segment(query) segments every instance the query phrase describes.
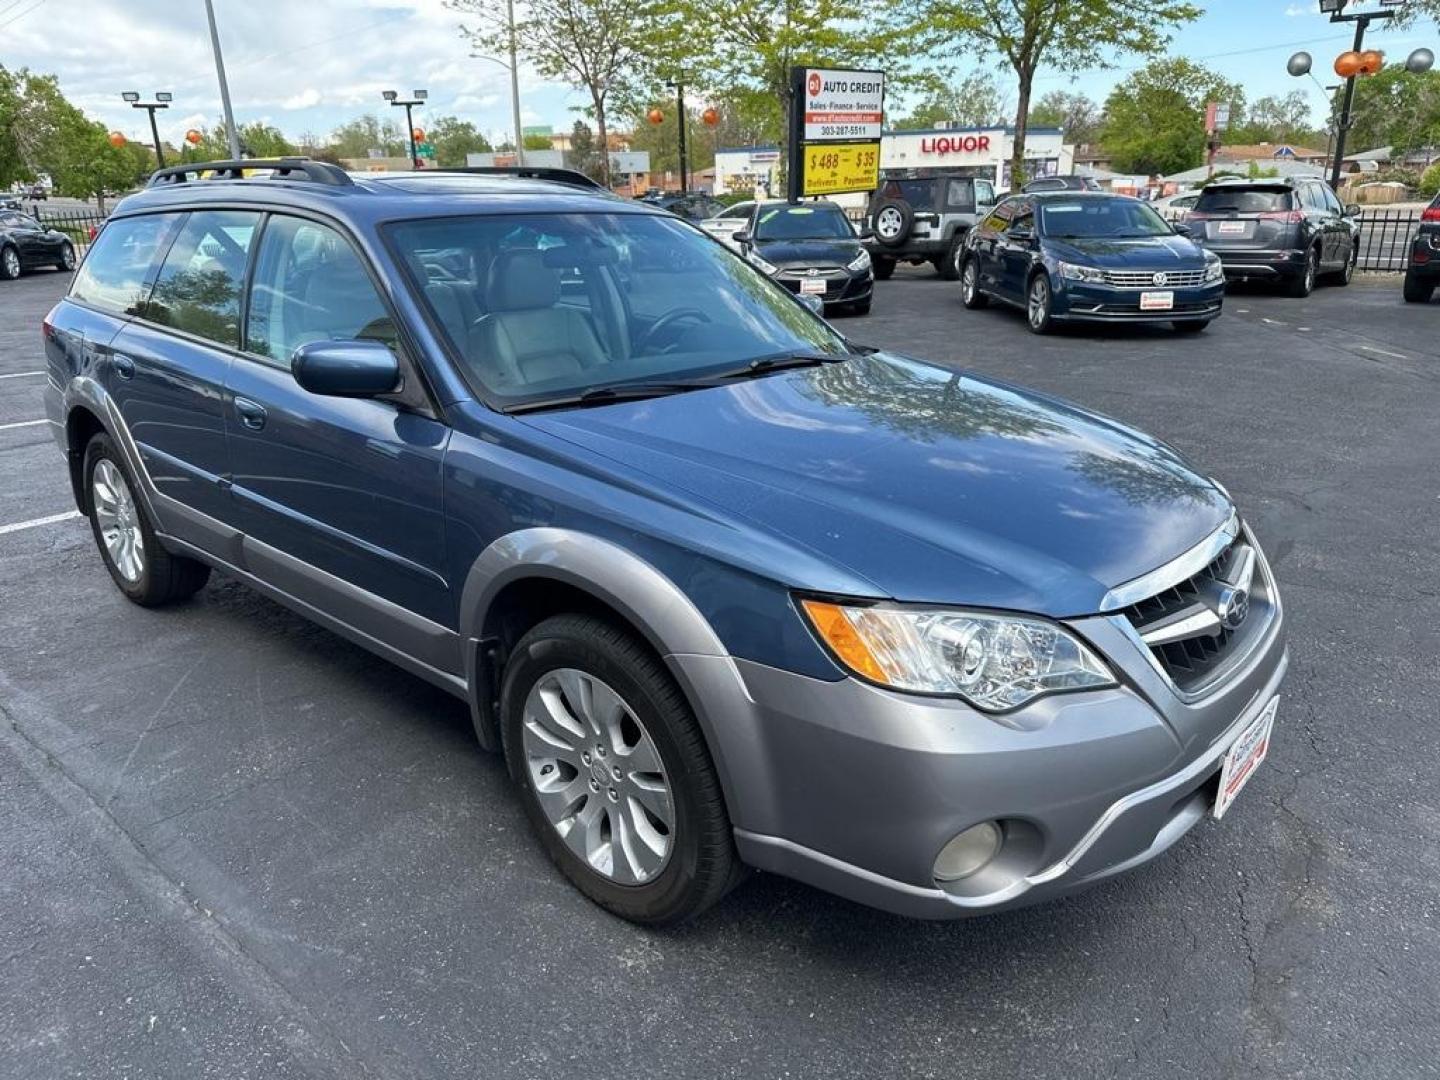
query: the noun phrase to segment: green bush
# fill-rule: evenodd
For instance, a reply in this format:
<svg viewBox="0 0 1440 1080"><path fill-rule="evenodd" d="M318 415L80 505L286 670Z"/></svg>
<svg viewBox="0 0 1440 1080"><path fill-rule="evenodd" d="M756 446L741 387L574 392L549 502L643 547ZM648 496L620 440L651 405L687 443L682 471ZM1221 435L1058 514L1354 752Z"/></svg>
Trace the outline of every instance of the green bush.
<svg viewBox="0 0 1440 1080"><path fill-rule="evenodd" d="M1436 161L1422 175L1417 186L1418 193L1430 198L1440 192L1440 161Z"/></svg>

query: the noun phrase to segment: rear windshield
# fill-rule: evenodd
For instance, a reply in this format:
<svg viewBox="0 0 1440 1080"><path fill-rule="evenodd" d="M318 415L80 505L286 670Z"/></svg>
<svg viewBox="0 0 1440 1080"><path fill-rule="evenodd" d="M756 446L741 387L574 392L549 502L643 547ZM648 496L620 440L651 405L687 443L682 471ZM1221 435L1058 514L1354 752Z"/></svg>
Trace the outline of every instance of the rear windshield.
<svg viewBox="0 0 1440 1080"><path fill-rule="evenodd" d="M931 179L887 179L882 182L877 193L879 199L903 199L915 209L926 210L934 210L933 192L934 184Z"/></svg>
<svg viewBox="0 0 1440 1080"><path fill-rule="evenodd" d="M1267 188L1249 188L1236 185L1208 188L1202 192L1194 208L1198 212L1213 212L1260 213L1295 209L1293 193L1289 189Z"/></svg>

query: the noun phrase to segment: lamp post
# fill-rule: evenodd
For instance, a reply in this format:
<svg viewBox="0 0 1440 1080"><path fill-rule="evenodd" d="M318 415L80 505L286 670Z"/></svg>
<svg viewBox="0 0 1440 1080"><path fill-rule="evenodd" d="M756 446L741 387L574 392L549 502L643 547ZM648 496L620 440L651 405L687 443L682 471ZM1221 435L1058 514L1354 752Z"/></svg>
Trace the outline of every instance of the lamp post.
<svg viewBox="0 0 1440 1080"><path fill-rule="evenodd" d="M516 161L519 166L524 167L523 133L521 123L519 100L518 75L515 65L515 50L513 32L510 38L510 63L484 54L470 53L471 57L495 63L509 71L511 84L512 103L513 135L516 151ZM513 0L511 0L510 9L511 27L513 31Z"/></svg>
<svg viewBox="0 0 1440 1080"><path fill-rule="evenodd" d="M165 168L165 162L158 132L158 128L155 114L157 110L168 108L173 98L170 92L158 92L154 94L154 100L150 102L141 102L139 93L134 91L122 92L122 99L133 107L143 109L148 113L158 168Z"/></svg>
<svg viewBox="0 0 1440 1080"><path fill-rule="evenodd" d="M232 160L239 160L241 156L241 149L238 132L234 120L228 85L212 0L205 0L208 25L227 134L227 139Z"/></svg>
<svg viewBox="0 0 1440 1080"><path fill-rule="evenodd" d="M666 87L676 90L677 102L678 149L680 171L680 188L681 194L688 194L688 168L686 134L687 120L684 101L684 92L683 83L677 79L665 83ZM604 149L608 154L608 148Z"/></svg>
<svg viewBox="0 0 1440 1080"><path fill-rule="evenodd" d="M412 169L419 169L419 164L412 115L412 108L424 104L428 96L428 90L415 90L410 99L400 99L398 93L392 90L382 91L382 96L393 106L404 107L406 115L406 129L409 148L409 155Z"/></svg>

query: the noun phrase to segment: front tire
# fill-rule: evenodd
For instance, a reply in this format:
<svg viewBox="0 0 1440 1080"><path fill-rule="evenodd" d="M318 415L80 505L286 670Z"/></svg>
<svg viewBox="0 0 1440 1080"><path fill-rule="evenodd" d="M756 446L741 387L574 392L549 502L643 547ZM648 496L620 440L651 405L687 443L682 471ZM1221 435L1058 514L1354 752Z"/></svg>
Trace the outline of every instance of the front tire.
<svg viewBox="0 0 1440 1080"><path fill-rule="evenodd" d="M891 278L898 262L893 258L885 256L872 256L872 265L874 276L877 280L887 280Z"/></svg>
<svg viewBox="0 0 1440 1080"><path fill-rule="evenodd" d="M1053 296L1047 275L1042 272L1033 277L1027 290L1027 324L1031 332L1040 335L1048 334L1053 327Z"/></svg>
<svg viewBox="0 0 1440 1080"><path fill-rule="evenodd" d="M988 303L988 297L980 290L978 282L979 274L977 260L972 257L965 261L961 274L961 289L962 303L967 309L974 310L986 307Z"/></svg>
<svg viewBox="0 0 1440 1080"><path fill-rule="evenodd" d="M70 272L74 270L76 265L76 257L74 248L72 244L66 243L62 248L61 255L56 264L57 269L66 272Z"/></svg>
<svg viewBox="0 0 1440 1080"><path fill-rule="evenodd" d="M1207 319L1196 319L1194 320L1177 320L1172 323L1173 331L1184 334L1195 334L1205 331L1211 321Z"/></svg>
<svg viewBox="0 0 1440 1080"><path fill-rule="evenodd" d="M1332 275L1330 279L1331 283L1340 287L1348 286L1352 280L1358 263L1359 243L1352 245L1351 251L1343 268Z"/></svg>
<svg viewBox="0 0 1440 1080"><path fill-rule="evenodd" d="M741 873L719 781L695 716L672 678L648 646L620 627L591 615L569 614L551 617L530 630L516 645L505 668L500 706L506 757L530 822L550 858L573 885L599 905L627 920L648 925L672 924L694 917L721 899Z"/></svg>
<svg viewBox="0 0 1440 1080"><path fill-rule="evenodd" d="M211 569L207 565L185 557L170 554L161 544L143 503L136 497L135 481L108 435L96 434L87 445L83 465L86 508L97 547L116 586L130 600L144 607L160 606L190 597L206 583Z"/></svg>
<svg viewBox="0 0 1440 1080"><path fill-rule="evenodd" d="M13 280L19 277L21 272L21 265L17 248L10 245L0 246L0 280Z"/></svg>

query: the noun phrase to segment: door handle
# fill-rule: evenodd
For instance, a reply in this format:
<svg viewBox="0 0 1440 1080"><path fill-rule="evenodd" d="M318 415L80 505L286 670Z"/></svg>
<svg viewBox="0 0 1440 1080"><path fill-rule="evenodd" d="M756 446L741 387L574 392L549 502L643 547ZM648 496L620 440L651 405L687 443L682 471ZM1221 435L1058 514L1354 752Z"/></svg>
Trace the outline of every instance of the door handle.
<svg viewBox="0 0 1440 1080"><path fill-rule="evenodd" d="M135 363L131 357L117 353L111 355L111 365L117 377L126 380L132 379L135 372Z"/></svg>
<svg viewBox="0 0 1440 1080"><path fill-rule="evenodd" d="M264 428L266 419L266 410L259 404L248 399L238 397L234 398L234 406L242 425L248 429L257 431Z"/></svg>

